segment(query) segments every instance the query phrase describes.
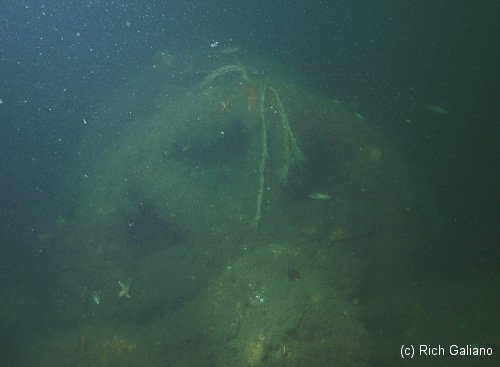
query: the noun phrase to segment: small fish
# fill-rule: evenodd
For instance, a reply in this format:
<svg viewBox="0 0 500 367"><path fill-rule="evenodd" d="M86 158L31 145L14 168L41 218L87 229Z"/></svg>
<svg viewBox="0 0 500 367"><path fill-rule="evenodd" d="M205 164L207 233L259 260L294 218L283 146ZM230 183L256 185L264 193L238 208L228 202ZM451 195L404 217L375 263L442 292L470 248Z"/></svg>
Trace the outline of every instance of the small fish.
<svg viewBox="0 0 500 367"><path fill-rule="evenodd" d="M428 108L427 109L432 112L440 114L449 114L449 111L442 107L438 105L430 105L426 107Z"/></svg>
<svg viewBox="0 0 500 367"><path fill-rule="evenodd" d="M228 46L221 49L221 53L224 54L234 54L239 52L240 51L240 47L234 46Z"/></svg>
<svg viewBox="0 0 500 367"><path fill-rule="evenodd" d="M365 119L364 116L360 113L355 113L356 118L362 121L366 120Z"/></svg>
<svg viewBox="0 0 500 367"><path fill-rule="evenodd" d="M99 305L101 300L101 296L99 291L93 291L91 296L93 301L98 305Z"/></svg>
<svg viewBox="0 0 500 367"><path fill-rule="evenodd" d="M314 192L308 195L308 197L312 199L319 200L328 200L332 198L333 197L329 194L320 192Z"/></svg>
<svg viewBox="0 0 500 367"><path fill-rule="evenodd" d="M125 282L119 281L118 282L120 289L120 291L118 295L119 298L123 297L127 298L131 298L130 294L129 296L130 280L129 280Z"/></svg>

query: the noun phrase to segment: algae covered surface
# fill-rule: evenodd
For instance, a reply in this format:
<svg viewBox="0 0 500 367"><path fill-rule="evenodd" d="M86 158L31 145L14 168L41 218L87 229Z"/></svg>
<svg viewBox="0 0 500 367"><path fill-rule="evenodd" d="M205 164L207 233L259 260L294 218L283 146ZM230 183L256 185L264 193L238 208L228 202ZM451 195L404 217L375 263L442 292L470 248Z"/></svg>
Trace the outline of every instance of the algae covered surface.
<svg viewBox="0 0 500 367"><path fill-rule="evenodd" d="M426 212L422 193L415 189L416 181L388 141L348 105L314 90L293 71L273 60L253 55L220 54L216 57L201 53L186 59L158 53L156 68L143 70L100 102L78 149L78 159L63 179L73 184L67 194L73 208L43 240L64 245L67 265L60 272L60 286L64 296L57 305L58 321L50 334L38 337L26 363L31 366L327 366L367 366L372 358L373 340L364 325L360 311L359 284L366 271L383 276L383 267L413 254L421 222L419 211ZM376 259L369 265L362 259L367 256Z"/></svg>

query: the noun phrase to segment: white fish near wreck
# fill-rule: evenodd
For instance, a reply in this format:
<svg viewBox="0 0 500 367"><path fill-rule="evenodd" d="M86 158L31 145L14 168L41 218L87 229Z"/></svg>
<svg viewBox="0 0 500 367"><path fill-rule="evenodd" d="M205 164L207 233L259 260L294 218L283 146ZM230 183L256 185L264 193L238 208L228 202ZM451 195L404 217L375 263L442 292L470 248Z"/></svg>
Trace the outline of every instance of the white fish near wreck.
<svg viewBox="0 0 500 367"><path fill-rule="evenodd" d="M99 291L93 291L91 295L91 297L95 304L99 305L101 300L101 296Z"/></svg>
<svg viewBox="0 0 500 367"><path fill-rule="evenodd" d="M240 52L241 48L237 46L227 46L223 48L222 48L220 52L223 54L234 54Z"/></svg>
<svg viewBox="0 0 500 367"><path fill-rule="evenodd" d="M321 192L314 192L308 195L308 197L312 199L319 200L327 200L332 199L332 196L330 194Z"/></svg>
<svg viewBox="0 0 500 367"><path fill-rule="evenodd" d="M437 105L431 105L427 106L427 109L432 112L445 115L445 114L449 114L449 111L441 106Z"/></svg>

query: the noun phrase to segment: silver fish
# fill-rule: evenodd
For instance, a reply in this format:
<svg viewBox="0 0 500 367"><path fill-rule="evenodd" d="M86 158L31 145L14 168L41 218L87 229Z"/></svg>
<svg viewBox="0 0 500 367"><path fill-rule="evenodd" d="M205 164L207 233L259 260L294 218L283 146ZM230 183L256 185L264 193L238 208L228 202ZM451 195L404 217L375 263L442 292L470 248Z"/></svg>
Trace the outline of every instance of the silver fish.
<svg viewBox="0 0 500 367"><path fill-rule="evenodd" d="M98 305L99 305L101 300L101 296L99 291L93 291L91 296L93 301Z"/></svg>
<svg viewBox="0 0 500 367"><path fill-rule="evenodd" d="M332 199L332 196L329 194L321 192L314 192L308 195L308 197L312 199L319 200L327 200Z"/></svg>
<svg viewBox="0 0 500 367"><path fill-rule="evenodd" d="M432 112L445 115L450 113L449 112L449 111L441 106L437 105L431 105L427 106L427 109Z"/></svg>

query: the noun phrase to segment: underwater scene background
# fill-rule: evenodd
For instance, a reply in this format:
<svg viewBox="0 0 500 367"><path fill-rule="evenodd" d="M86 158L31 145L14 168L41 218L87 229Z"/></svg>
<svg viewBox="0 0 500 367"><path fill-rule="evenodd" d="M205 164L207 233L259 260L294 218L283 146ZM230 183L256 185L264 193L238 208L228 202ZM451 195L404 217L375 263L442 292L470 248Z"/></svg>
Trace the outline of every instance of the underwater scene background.
<svg viewBox="0 0 500 367"><path fill-rule="evenodd" d="M308 2L270 1L86 1L52 4L40 0L6 1L0 5L1 242L0 263L0 362L2 366L422 366L496 366L499 362L498 220L499 114L499 6L496 2L324 1Z"/></svg>

